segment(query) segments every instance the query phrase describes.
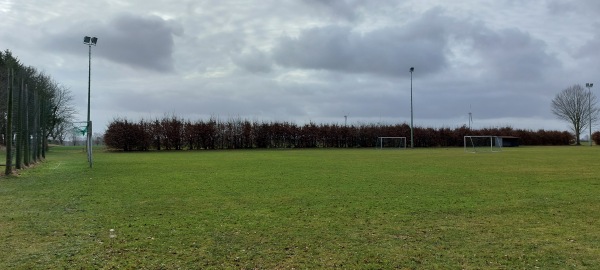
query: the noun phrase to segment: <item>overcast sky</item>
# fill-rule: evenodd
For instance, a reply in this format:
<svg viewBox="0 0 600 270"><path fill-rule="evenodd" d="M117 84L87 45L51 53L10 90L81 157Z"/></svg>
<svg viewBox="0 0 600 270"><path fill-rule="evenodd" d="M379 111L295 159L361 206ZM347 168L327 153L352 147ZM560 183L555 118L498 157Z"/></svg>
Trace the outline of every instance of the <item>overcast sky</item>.
<svg viewBox="0 0 600 270"><path fill-rule="evenodd" d="M600 89L600 0L452 0L361 1L357 0L191 0L187 1L123 0L74 1L70 0L0 0L0 50L8 49L24 63L46 73L72 91L79 120L85 121L87 107L88 47L82 43L85 35L98 37L98 45L92 48L91 108L95 131L104 130L112 119L125 117L132 120L161 118L173 114L191 120L207 119L210 115L224 120L237 117L261 121L287 121L302 125L311 121L318 123L344 123L344 115L348 116L348 123L410 123L411 67L415 67L413 81L414 126L433 127L456 127L468 124L468 114L472 111L474 128L509 126L516 128L569 130L568 124L551 115L551 99L560 91L575 84L597 83L596 94Z"/></svg>

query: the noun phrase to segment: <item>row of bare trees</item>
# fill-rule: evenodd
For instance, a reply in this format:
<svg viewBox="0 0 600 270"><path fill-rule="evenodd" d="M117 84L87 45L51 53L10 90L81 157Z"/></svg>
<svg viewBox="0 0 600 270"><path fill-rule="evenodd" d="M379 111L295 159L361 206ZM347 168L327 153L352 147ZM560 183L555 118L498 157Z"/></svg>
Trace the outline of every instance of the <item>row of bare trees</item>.
<svg viewBox="0 0 600 270"><path fill-rule="evenodd" d="M173 116L149 121L145 120L134 122L124 119L115 119L109 125L104 137L104 142L109 148L126 151L169 150L224 149L277 148L343 148L376 147L378 137L410 137L410 127L406 124L361 124L348 126L336 124L319 124L311 123L302 125L286 122L261 122L235 118L224 121L214 118L192 122ZM481 135L514 136L519 137L522 145L568 145L573 138L570 133L563 131L529 130L513 129L509 127L473 130L463 126L456 128L429 128L415 127L414 134L416 147L454 147L463 146L463 136L468 135Z"/></svg>
<svg viewBox="0 0 600 270"><path fill-rule="evenodd" d="M0 144L6 146L6 154L5 175L12 174L13 168L20 169L28 166L45 158L48 138L56 138L58 134L65 134L64 131L70 124L74 109L70 104L71 98L69 91L52 80L49 76L38 71L34 68L23 64L7 50L0 53L0 94L6 102L0 102Z"/></svg>

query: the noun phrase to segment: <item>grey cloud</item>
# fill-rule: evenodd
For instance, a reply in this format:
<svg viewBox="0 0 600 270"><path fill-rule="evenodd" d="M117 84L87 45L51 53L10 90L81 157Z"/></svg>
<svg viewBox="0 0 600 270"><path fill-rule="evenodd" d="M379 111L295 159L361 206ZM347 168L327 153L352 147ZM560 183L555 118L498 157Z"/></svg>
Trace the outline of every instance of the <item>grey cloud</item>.
<svg viewBox="0 0 600 270"><path fill-rule="evenodd" d="M363 34L354 32L349 27L330 26L321 28L315 28L304 31L298 38L283 38L274 50L274 58L277 63L283 66L310 69L323 69L343 72L362 73L371 73L395 76L406 73L409 66L416 66L424 73L430 73L438 71L446 65L446 59L443 53L444 43L440 43L437 37L430 38L425 36L414 36L410 39L410 33L400 28L386 28Z"/></svg>
<svg viewBox="0 0 600 270"><path fill-rule="evenodd" d="M336 1L328 0L304 0L305 3L320 15L324 14L351 21L355 20L359 15L357 10L359 6L367 3L369 1L353 0L334 0Z"/></svg>
<svg viewBox="0 0 600 270"><path fill-rule="evenodd" d="M272 64L269 56L265 53L256 49L257 48L252 48L247 51L237 55L232 56L232 59L235 64L247 71L254 73L266 73L272 71Z"/></svg>
<svg viewBox="0 0 600 270"><path fill-rule="evenodd" d="M596 33L583 45L583 46L576 50L573 56L577 58L582 59L588 58L597 59L599 58L597 53L598 49L600 46L600 34ZM600 27L600 24L595 25Z"/></svg>
<svg viewBox="0 0 600 270"><path fill-rule="evenodd" d="M418 19L400 27L386 27L363 33L358 32L349 27L339 26L331 26L307 29L297 37L283 37L273 50L273 57L278 65L308 69L319 69L355 73L368 73L389 76L409 76L408 68L413 66L422 74L438 73L448 65L447 50L449 39L449 32L460 28L457 20L444 15L441 9L433 9L426 13Z"/></svg>
<svg viewBox="0 0 600 270"><path fill-rule="evenodd" d="M546 2L546 7L551 14L559 15L572 12L575 12L576 10L575 4L572 2L550 0Z"/></svg>
<svg viewBox="0 0 600 270"><path fill-rule="evenodd" d="M35 42L36 46L83 56L83 36L98 36L98 42L92 53L94 58L99 57L134 68L154 71L169 72L174 70L173 54L174 50L174 37L182 34L183 30L179 25L174 22L165 20L156 16L139 16L127 14L114 16L108 23L96 21L78 21L67 23L55 28L44 31L39 35L33 37L40 42Z"/></svg>
<svg viewBox="0 0 600 270"><path fill-rule="evenodd" d="M600 9L600 2L596 0L583 0L575 1L553 0L546 0L544 4L549 13L555 16L575 15L580 16L595 16Z"/></svg>
<svg viewBox="0 0 600 270"><path fill-rule="evenodd" d="M137 68L159 71L173 71L173 66L174 36L181 35L183 30L172 22L163 20L162 18L155 16L150 16L120 15L112 20L105 28L99 30L99 37L98 46L102 46L102 49L97 51L99 55L110 60Z"/></svg>
<svg viewBox="0 0 600 270"><path fill-rule="evenodd" d="M557 58L545 51L546 45L543 41L535 39L529 34L516 29L506 29L498 31L493 31L484 27L477 27L469 38L472 40L474 52L481 58L481 68L487 72L490 76L502 79L522 80L537 79L542 77L546 71L551 70L561 65Z"/></svg>
<svg viewBox="0 0 600 270"><path fill-rule="evenodd" d="M489 77L496 77L502 79L523 79L540 78L545 71L560 64L556 57L545 51L547 45L542 41L534 38L526 32L514 29L494 30L480 23L457 19L445 15L443 9L435 8L425 13L417 19L403 26L383 28L364 33L355 32L350 27L334 26L307 29L297 37L283 37L273 50L273 58L280 66L354 73L368 73L391 76L409 76L408 67L414 66L423 75L435 74L449 67L451 42L464 45L472 50L465 57L476 60L478 70ZM452 67L459 67L465 63L452 63Z"/></svg>

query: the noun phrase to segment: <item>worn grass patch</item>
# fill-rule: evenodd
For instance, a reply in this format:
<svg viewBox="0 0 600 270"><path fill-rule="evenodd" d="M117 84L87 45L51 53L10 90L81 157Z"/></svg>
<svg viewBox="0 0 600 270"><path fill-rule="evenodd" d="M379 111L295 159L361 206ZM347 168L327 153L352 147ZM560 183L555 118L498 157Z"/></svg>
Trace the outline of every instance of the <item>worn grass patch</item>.
<svg viewBox="0 0 600 270"><path fill-rule="evenodd" d="M17 176L0 179L0 262L0 268L134 268L157 269L196 268L391 268L512 269L516 268L591 269L600 264L600 231L596 229L600 214L600 181L597 168L599 149L579 147L521 147L500 153L468 154L459 149L422 149L393 151L363 150L299 150L199 151L136 153L108 153L97 149L93 170L87 167L85 153L79 148L53 148L46 162Z"/></svg>

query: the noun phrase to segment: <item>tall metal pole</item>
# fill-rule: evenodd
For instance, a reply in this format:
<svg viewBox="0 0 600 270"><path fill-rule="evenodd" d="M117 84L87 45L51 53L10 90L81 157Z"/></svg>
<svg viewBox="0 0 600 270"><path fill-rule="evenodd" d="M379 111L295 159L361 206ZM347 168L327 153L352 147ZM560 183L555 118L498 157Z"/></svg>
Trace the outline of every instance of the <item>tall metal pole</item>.
<svg viewBox="0 0 600 270"><path fill-rule="evenodd" d="M87 115L87 129L86 127L87 133L87 149L88 161L91 169L92 165L92 160L91 137L90 111L90 107L91 85L91 44L92 43L88 44L89 48L89 57L88 78L88 94Z"/></svg>
<svg viewBox="0 0 600 270"><path fill-rule="evenodd" d="M87 109L87 122L89 126L90 116L90 102L91 84L91 44L89 44L89 58L88 77L88 97L87 102L88 100Z"/></svg>
<svg viewBox="0 0 600 270"><path fill-rule="evenodd" d="M88 160L90 168L92 167L92 123L90 117L90 108L91 86L91 46L93 45L95 46L97 42L97 38L93 37L85 36L84 39L84 44L89 45L89 52L88 81L88 96L87 119L87 128L86 126L87 136L86 148L87 150Z"/></svg>
<svg viewBox="0 0 600 270"><path fill-rule="evenodd" d="M414 66L410 68L411 84L410 88L411 94L410 93L411 111L411 123L410 127L411 131L410 137L411 135L411 148L414 148L414 140L413 121L413 100L412 81L412 75L414 70Z"/></svg>
<svg viewBox="0 0 600 270"><path fill-rule="evenodd" d="M588 107L589 127L589 145L592 146L592 119L591 100L591 87L593 87L593 83L586 83L586 87L587 87L589 91L588 96Z"/></svg>

